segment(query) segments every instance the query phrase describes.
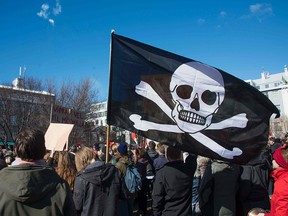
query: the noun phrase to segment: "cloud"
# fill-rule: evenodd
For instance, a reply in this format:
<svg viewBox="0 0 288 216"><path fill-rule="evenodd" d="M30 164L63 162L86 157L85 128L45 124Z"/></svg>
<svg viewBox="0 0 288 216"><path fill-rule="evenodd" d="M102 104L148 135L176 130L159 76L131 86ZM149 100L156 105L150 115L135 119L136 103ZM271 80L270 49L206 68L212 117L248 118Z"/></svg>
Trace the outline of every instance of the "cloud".
<svg viewBox="0 0 288 216"><path fill-rule="evenodd" d="M62 6L60 4L59 0L56 0L56 5L54 9L53 7L53 13L55 16L61 13L62 11Z"/></svg>
<svg viewBox="0 0 288 216"><path fill-rule="evenodd" d="M53 18L51 18L50 7L47 3L45 3L41 5L41 10L36 14L40 17L46 20L53 26L55 25L55 19ZM53 11L52 16L56 16L59 15L62 11L62 6L60 5L60 1L58 0L56 0L56 4L54 8L53 7Z"/></svg>
<svg viewBox="0 0 288 216"><path fill-rule="evenodd" d="M51 25L54 26L54 22L55 23L53 19L50 19L48 20Z"/></svg>
<svg viewBox="0 0 288 216"><path fill-rule="evenodd" d="M219 14L219 17L222 18L226 17L227 13L225 11L221 11Z"/></svg>
<svg viewBox="0 0 288 216"><path fill-rule="evenodd" d="M207 21L205 19L201 18L200 17L197 21L197 23L201 25L205 23Z"/></svg>
<svg viewBox="0 0 288 216"><path fill-rule="evenodd" d="M258 4L250 5L249 8L249 12L251 13L242 16L241 18L244 19L248 19L255 18L260 22L262 22L262 20L268 17L273 15L273 10L271 5L266 3L256 3Z"/></svg>
<svg viewBox="0 0 288 216"><path fill-rule="evenodd" d="M44 19L48 19L49 14L48 9L49 11L49 5L47 4L42 4L40 12L37 13L38 16L44 18Z"/></svg>

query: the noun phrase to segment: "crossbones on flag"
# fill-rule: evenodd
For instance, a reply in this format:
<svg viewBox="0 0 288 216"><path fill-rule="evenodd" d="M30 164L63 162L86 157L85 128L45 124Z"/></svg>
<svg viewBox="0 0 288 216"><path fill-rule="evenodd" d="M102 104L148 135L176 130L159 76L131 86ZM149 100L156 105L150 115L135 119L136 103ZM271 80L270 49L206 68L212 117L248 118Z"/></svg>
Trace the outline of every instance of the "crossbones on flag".
<svg viewBox="0 0 288 216"><path fill-rule="evenodd" d="M111 37L111 55L107 123L136 133L144 137L157 141L165 139L178 144L182 150L211 158L229 161L240 164L244 164L257 155L267 144L269 128L269 121L272 114L279 116L279 111L268 98L255 88L241 80L217 68L151 46L113 33Z"/></svg>

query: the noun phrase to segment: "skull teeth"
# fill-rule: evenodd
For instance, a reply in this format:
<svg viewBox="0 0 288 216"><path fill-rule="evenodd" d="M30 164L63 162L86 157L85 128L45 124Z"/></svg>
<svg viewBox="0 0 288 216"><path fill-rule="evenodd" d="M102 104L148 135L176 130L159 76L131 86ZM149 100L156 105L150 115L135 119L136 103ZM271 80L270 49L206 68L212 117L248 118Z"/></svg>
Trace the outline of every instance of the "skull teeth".
<svg viewBox="0 0 288 216"><path fill-rule="evenodd" d="M181 110L179 113L179 119L186 122L200 125L204 125L206 121L207 120L203 117L195 113L189 111Z"/></svg>

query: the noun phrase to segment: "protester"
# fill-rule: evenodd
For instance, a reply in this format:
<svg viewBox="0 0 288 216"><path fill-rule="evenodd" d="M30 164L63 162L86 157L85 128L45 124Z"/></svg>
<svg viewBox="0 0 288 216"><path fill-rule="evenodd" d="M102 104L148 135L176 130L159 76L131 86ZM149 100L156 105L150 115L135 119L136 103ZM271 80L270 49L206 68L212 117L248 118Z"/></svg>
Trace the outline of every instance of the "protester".
<svg viewBox="0 0 288 216"><path fill-rule="evenodd" d="M100 159L105 162L106 162L106 146L104 145L100 147L99 151L97 151L97 154L99 158ZM112 156L109 151L108 154L108 163L112 163L110 164L114 165L116 164L116 160L115 156Z"/></svg>
<svg viewBox="0 0 288 216"><path fill-rule="evenodd" d="M8 150L10 151L6 151L5 153L5 157L4 155L5 162L7 166L11 166L12 164L15 160L15 158L12 151Z"/></svg>
<svg viewBox="0 0 288 216"><path fill-rule="evenodd" d="M137 198L138 204L138 214L143 215L143 216L147 215L147 193L149 189L148 180L146 177L147 175L147 169L148 161L146 157L146 154L145 149L135 149L134 154L135 158L136 158L135 162L138 170L141 177L141 185L142 183L141 189L139 189Z"/></svg>
<svg viewBox="0 0 288 216"><path fill-rule="evenodd" d="M165 144L164 144L160 142L157 145L156 152L157 150L158 156L158 157L154 159L153 163L154 169L155 167L155 171L157 174L157 171L161 169L168 161L166 157L165 156L165 148L166 148Z"/></svg>
<svg viewBox="0 0 288 216"><path fill-rule="evenodd" d="M74 180L76 176L77 171L76 170L75 162L72 154L66 151L60 151L56 169L56 171L60 177L67 181L67 182L69 185L72 192L73 192L74 186Z"/></svg>
<svg viewBox="0 0 288 216"><path fill-rule="evenodd" d="M197 158L197 166L196 170L194 174L193 180L192 191L192 216L198 216L202 215L201 212L199 205L199 191L201 180L202 179L206 168L209 160L209 158L198 155Z"/></svg>
<svg viewBox="0 0 288 216"><path fill-rule="evenodd" d="M181 158L181 150L177 146L173 146L168 142L164 142L169 145L166 151L166 155L169 162L164 165L157 173L153 187L152 197L153 203L152 205L154 216L163 215L192 215L192 208L191 204L192 194L192 186L193 176L196 169L196 159L192 162L192 160L188 160L192 163L185 163Z"/></svg>
<svg viewBox="0 0 288 216"><path fill-rule="evenodd" d="M102 215L109 216L113 216L117 215L118 210L117 208L121 184L120 183L120 179L118 171L115 166L110 164L100 160L96 158L95 152L93 152L93 149L84 146L78 150L75 155L75 160L78 173L75 179L73 197L77 211L81 216Z"/></svg>
<svg viewBox="0 0 288 216"><path fill-rule="evenodd" d="M120 143L118 146L117 151L115 154L116 160L118 160L116 164L115 163L116 168L118 168L120 172L121 177L121 181L125 181L126 170L128 165L131 163L132 163L129 156L128 155L128 147L126 143ZM119 213L118 211L119 216L133 216L133 209L134 201L135 197L129 197L128 195L124 198L126 199L121 199L119 203Z"/></svg>
<svg viewBox="0 0 288 216"><path fill-rule="evenodd" d="M288 145L283 145L285 146L280 147L274 152L273 157L273 169L274 169L271 174L275 181L274 182L274 189L271 200L271 206L270 213L259 213L258 216L263 216L261 215L270 216L284 216L288 215Z"/></svg>
<svg viewBox="0 0 288 216"><path fill-rule="evenodd" d="M239 181L238 198L240 202L241 206L242 214L240 215L246 216L251 209L254 208L270 209L270 203L268 190L269 188L269 174L272 168L272 162L270 159L270 154L265 148L259 155L259 156L250 161L246 164L241 166L241 173ZM239 211L238 214L240 216Z"/></svg>
<svg viewBox="0 0 288 216"><path fill-rule="evenodd" d="M0 153L0 170L6 167L7 167L7 165L4 158L4 154L1 148Z"/></svg>
<svg viewBox="0 0 288 216"><path fill-rule="evenodd" d="M261 214L262 213L266 213L267 212L263 209L259 208L255 208L251 209L248 213L247 216L255 216L259 215L260 212L260 214L260 215L264 215L265 214Z"/></svg>
<svg viewBox="0 0 288 216"><path fill-rule="evenodd" d="M147 166L147 176L154 176L155 174L155 169L153 165L153 161L158 157L158 154L155 149L156 145L157 144L153 141L149 141L148 146L147 154L147 158L149 163Z"/></svg>
<svg viewBox="0 0 288 216"><path fill-rule="evenodd" d="M14 146L15 153L18 159L17 165L13 165L5 168L0 171L0 177L1 181L0 188L0 215L19 215L24 216L39 215L44 216L59 215L75 216L76 212L72 197L71 191L66 181L59 177L55 170L47 165L43 158L46 152L44 134L37 129L32 129L28 128L23 130L17 135Z"/></svg>
<svg viewBox="0 0 288 216"><path fill-rule="evenodd" d="M208 216L212 215L217 216L236 216L236 196L238 188L238 181L240 173L240 166L232 163L219 160L211 160L211 163L207 166L203 177L201 181L199 193L199 203L201 211L204 216Z"/></svg>
<svg viewBox="0 0 288 216"><path fill-rule="evenodd" d="M268 140L268 145L271 150L272 155L273 154L275 150L281 146L282 146L281 140L278 138L273 137L269 137Z"/></svg>

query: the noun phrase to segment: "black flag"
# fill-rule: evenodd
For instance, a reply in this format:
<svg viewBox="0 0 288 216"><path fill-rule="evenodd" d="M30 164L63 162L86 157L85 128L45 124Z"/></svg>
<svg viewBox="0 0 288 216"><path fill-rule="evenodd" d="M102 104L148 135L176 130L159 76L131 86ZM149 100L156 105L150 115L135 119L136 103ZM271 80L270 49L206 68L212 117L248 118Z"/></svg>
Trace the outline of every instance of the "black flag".
<svg viewBox="0 0 288 216"><path fill-rule="evenodd" d="M243 81L221 70L197 61L193 60L153 47L128 38L112 33L110 76L107 121L109 125L117 126L156 141L167 139L174 143L179 144L182 150L212 158L230 161L240 164L244 164L257 155L267 144L270 117L274 113L279 117L279 111L266 96L256 89Z"/></svg>

